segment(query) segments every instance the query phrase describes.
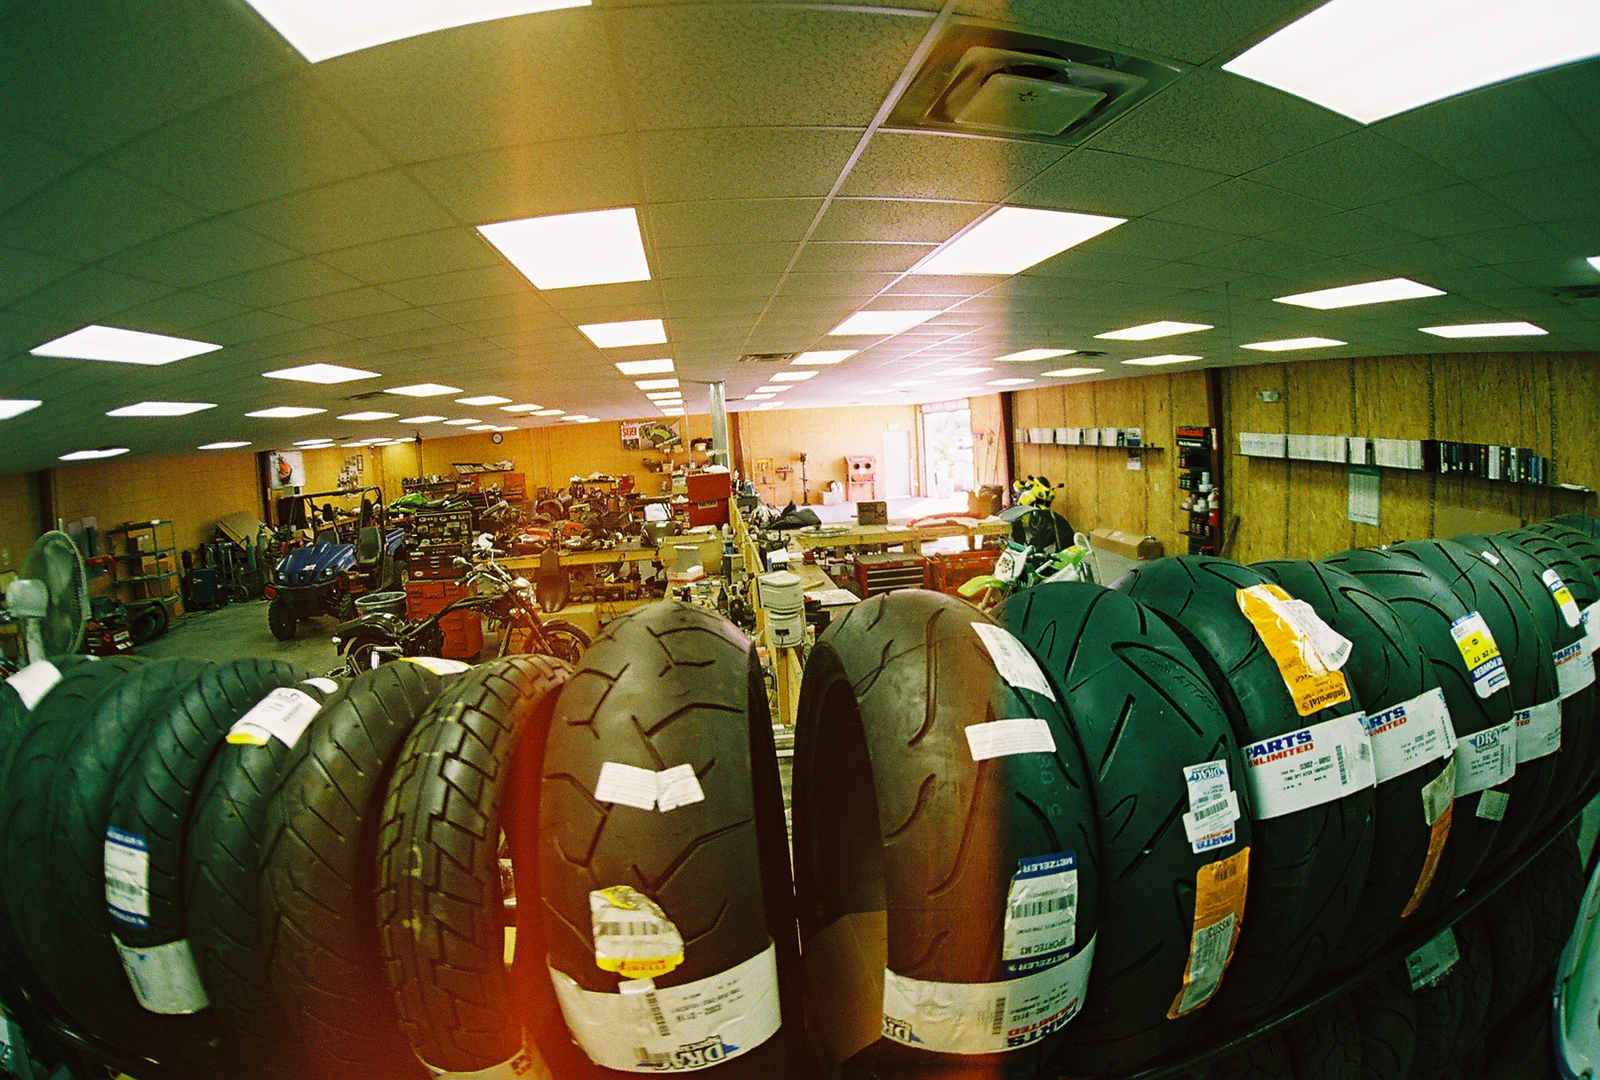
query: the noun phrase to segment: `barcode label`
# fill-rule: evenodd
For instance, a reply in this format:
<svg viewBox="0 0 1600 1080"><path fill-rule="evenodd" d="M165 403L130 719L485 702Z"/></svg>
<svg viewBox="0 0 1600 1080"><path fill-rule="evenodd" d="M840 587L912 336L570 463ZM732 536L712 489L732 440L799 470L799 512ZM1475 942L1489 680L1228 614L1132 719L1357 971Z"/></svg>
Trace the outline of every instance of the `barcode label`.
<svg viewBox="0 0 1600 1080"><path fill-rule="evenodd" d="M1003 995L994 1000L991 1023L991 1036L999 1037L1004 1028L1007 998Z"/></svg>
<svg viewBox="0 0 1600 1080"><path fill-rule="evenodd" d="M1348 786L1349 782L1349 773L1346 762L1345 753L1345 748L1341 745L1336 745L1335 749L1340 786Z"/></svg>
<svg viewBox="0 0 1600 1080"><path fill-rule="evenodd" d="M1011 909L1011 918L1016 919L1033 918L1053 912L1074 909L1074 899L1065 895L1048 899L1013 905Z"/></svg>
<svg viewBox="0 0 1600 1080"><path fill-rule="evenodd" d="M597 922L594 927L596 938L608 936L648 937L661 936L665 930L660 924L649 921L637 921L635 922Z"/></svg>
<svg viewBox="0 0 1600 1080"><path fill-rule="evenodd" d="M1007 974L1014 975L1036 971L1052 966L1068 955L1076 940L1076 913L1078 889L1075 851L1020 860L1008 890L1003 928L1002 957Z"/></svg>

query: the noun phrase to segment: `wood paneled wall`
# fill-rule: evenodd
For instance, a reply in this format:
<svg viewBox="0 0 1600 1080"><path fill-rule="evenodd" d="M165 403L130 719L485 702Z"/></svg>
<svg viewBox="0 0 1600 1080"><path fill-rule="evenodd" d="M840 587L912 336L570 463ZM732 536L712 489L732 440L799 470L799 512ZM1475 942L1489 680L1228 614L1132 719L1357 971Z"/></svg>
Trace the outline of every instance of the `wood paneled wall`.
<svg viewBox="0 0 1600 1080"><path fill-rule="evenodd" d="M1225 514L1241 516L1241 527L1231 556L1245 562L1276 557L1316 558L1345 549L1438 535L1440 507L1505 514L1527 522L1562 513L1596 509L1593 497L1469 478L1383 469L1381 476L1380 525L1373 527L1348 522L1348 469L1343 465L1248 458L1238 455L1238 431L1332 434L1414 439L1434 438L1522 446L1551 457L1554 480L1600 488L1600 354L1495 353L1410 356L1297 362L1229 369L1222 372L1229 442L1225 449L1230 490L1224 492ZM1269 404L1258 399L1257 390L1278 390L1281 399Z"/></svg>
<svg viewBox="0 0 1600 1080"><path fill-rule="evenodd" d="M1055 386L1015 392L1013 399L1014 427L1141 427L1145 443L1163 449L1142 453L1142 470L1129 471L1127 452L1114 448L1013 444L1016 476L1042 475L1061 488L1055 507L1079 530L1113 528L1160 539L1169 554L1187 552L1187 541L1180 532L1177 454L1173 439L1175 425L1207 425L1208 415L1204 372L1175 372L1119 380Z"/></svg>

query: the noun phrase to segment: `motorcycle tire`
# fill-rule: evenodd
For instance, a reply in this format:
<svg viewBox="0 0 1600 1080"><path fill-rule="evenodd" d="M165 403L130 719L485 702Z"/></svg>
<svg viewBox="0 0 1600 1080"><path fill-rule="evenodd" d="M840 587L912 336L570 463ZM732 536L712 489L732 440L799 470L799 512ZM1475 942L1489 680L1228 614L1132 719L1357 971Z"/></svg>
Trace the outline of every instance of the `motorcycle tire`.
<svg viewBox="0 0 1600 1080"><path fill-rule="evenodd" d="M1416 1003L1401 975L1392 969L1387 969L1357 986L1353 993L1360 1033L1362 1074L1366 1080L1405 1080L1412 1076L1417 1050L1417 1022Z"/></svg>
<svg viewBox="0 0 1600 1080"><path fill-rule="evenodd" d="M1067 1029L1054 1065L1064 1073L1126 1072L1179 1046L1204 1019L1192 1004L1179 1019L1168 1018L1182 992L1195 932L1195 892L1200 868L1250 846L1251 828L1247 803L1233 826L1234 838L1194 850L1182 820L1190 805L1186 774L1195 766L1220 760L1236 793L1241 782L1238 746L1222 706L1198 662L1164 622L1124 594L1088 583L1054 583L1021 592L1002 604L995 617L1032 652L1052 684L1088 766L1094 802L1099 809L1103 891L1097 943L1099 961L1091 974L1084 1010Z"/></svg>
<svg viewBox="0 0 1600 1080"><path fill-rule="evenodd" d="M807 1006L835 1029L850 1027L867 1036L863 1046L835 1042L831 1056L867 1064L884 1076L908 1076L957 1061L1028 1076L1051 1056L1080 1006L1095 950L1103 875L1090 773L1051 686L1024 646L970 605L943 594L906 589L866 599L828 627L811 653L802 681L795 737L793 819L800 928L811 974ZM880 987L881 1015L855 1016L823 977L814 955L857 916L885 912L888 963L865 974ZM970 985L1041 980L1040 999L1055 1011L1031 1015L1010 995L998 1010L994 988ZM989 734L1013 730L1031 733L1015 746L990 748ZM1038 956L1021 948L1030 912L1044 917L1035 926ZM923 993L960 1003L942 1013L916 1005ZM858 968L864 959L855 951L840 961ZM1039 900L1026 899L1038 873ZM971 1024L982 996L982 1023Z"/></svg>
<svg viewBox="0 0 1600 1080"><path fill-rule="evenodd" d="M52 828L44 857L48 870L51 921L41 935L40 948L51 956L47 977L63 1010L74 1023L108 1043L136 1055L167 1063L174 1054L192 1053L206 1035L195 1030L190 1017L162 1017L146 1011L134 996L112 936L113 924L106 906L104 855L107 822L117 777L148 736L148 718L163 714L169 702L211 665L191 658L149 661L117 681L87 715L79 737L63 754L52 777L45 809Z"/></svg>
<svg viewBox="0 0 1600 1080"><path fill-rule="evenodd" d="M1263 819L1258 799L1251 799L1255 813L1247 910L1231 969L1216 1005L1231 1017L1250 1018L1268 1011L1338 960L1337 947L1351 923L1371 860L1374 790L1367 787L1322 804ZM1163 616L1211 677L1248 762L1250 745L1361 711L1361 702L1352 686L1347 701L1300 716L1274 659L1238 605L1238 590L1270 583L1263 574L1230 561L1210 556L1176 556L1141 565L1113 585Z"/></svg>
<svg viewBox="0 0 1600 1080"><path fill-rule="evenodd" d="M1304 1018L1289 1025L1284 1031L1283 1039L1293 1063L1293 1080L1364 1080L1367 1075L1363 1069L1363 1045L1359 1014L1352 994L1343 993L1318 1007Z"/></svg>
<svg viewBox="0 0 1600 1080"><path fill-rule="evenodd" d="M434 1072L472 1073L503 1066L514 1076L538 1066L565 1077L546 1055L559 1060L566 1041L542 965L546 951L537 918L530 918L529 905L518 903L515 961L509 974L504 957L503 898L499 852L502 832L515 843L531 843L538 826L537 778L556 697L571 672L550 657L509 657L478 666L451 682L410 731L391 777L384 803L378 853L376 905L381 952L400 1027L417 1058ZM525 857L514 864L515 894L523 899L539 896L534 860Z"/></svg>
<svg viewBox="0 0 1600 1080"><path fill-rule="evenodd" d="M286 757L268 807L261 868L261 942L278 1015L283 1019L300 1074L322 1080L383 1080L427 1075L407 1046L383 973L375 901L378 837L387 785L407 735L445 687L446 679L417 663L399 662L361 673L325 702L316 723Z"/></svg>
<svg viewBox="0 0 1600 1080"><path fill-rule="evenodd" d="M275 638L281 641L288 641L294 639L298 619L294 612L284 600L274 598L269 604L267 613L269 629Z"/></svg>
<svg viewBox="0 0 1600 1080"><path fill-rule="evenodd" d="M1300 560L1277 560L1252 565L1292 597L1309 604L1319 617L1353 646L1343 669L1364 707L1373 739L1379 781L1374 795L1373 848L1366 879L1340 950L1346 968L1355 966L1388 943L1430 890L1450 824L1441 824L1437 834L1424 812L1424 789L1445 771L1455 750L1452 737L1432 720L1443 696L1420 642L1392 608L1355 578L1336 567ZM1424 756L1418 748L1432 748ZM1414 735L1428 741L1412 742Z"/></svg>
<svg viewBox="0 0 1600 1080"><path fill-rule="evenodd" d="M182 883L190 939L200 976L223 1036L223 1047L238 1075L282 1076L290 1056L270 993L265 956L260 944L261 907L259 870L266 828L266 810L282 764L314 719L332 684L302 677L301 682L275 690L275 700L296 711L293 726L268 736L264 730L231 734L217 750L193 801L185 844Z"/></svg>
<svg viewBox="0 0 1600 1080"><path fill-rule="evenodd" d="M1584 531L1580 531L1562 523L1558 519L1529 526L1528 530L1557 541L1600 583L1600 539Z"/></svg>
<svg viewBox="0 0 1600 1080"><path fill-rule="evenodd" d="M566 620L545 620L542 625L542 629L550 643L550 654L574 667L580 665L583 653L593 642L587 633Z"/></svg>
<svg viewBox="0 0 1600 1080"><path fill-rule="evenodd" d="M1454 1034L1452 1050L1447 1059L1450 1067L1446 1074L1452 1078L1481 1075L1485 1054L1485 1035L1490 1025L1505 1014L1495 995L1496 971L1491 940L1477 912L1454 925L1461 959L1459 963L1463 996L1461 1024Z"/></svg>
<svg viewBox="0 0 1600 1080"><path fill-rule="evenodd" d="M1451 626L1469 614L1467 606L1446 580L1412 553L1391 548L1383 550L1357 549L1323 559L1321 563L1347 572L1384 599L1418 639L1442 688L1458 740L1505 725L1512 717L1511 694L1501 690L1484 699L1476 694L1471 673L1451 632ZM1453 808L1451 829L1434 883L1419 914L1427 916L1458 895L1485 864L1501 854L1500 821L1476 813L1483 800L1477 793L1456 797Z"/></svg>
<svg viewBox="0 0 1600 1080"><path fill-rule="evenodd" d="M681 962L653 975L656 988L669 1002L680 988L714 979L739 982L746 999L765 994L761 1009L731 1007L747 1021L738 1031L713 1026L702 1063L709 1077L776 1077L801 1074L799 959L781 789L763 676L752 642L731 623L702 608L670 600L651 604L607 624L560 695L545 756L536 847L516 845L515 861L536 850L550 974L569 1025L588 1059L574 1075L612 1077L676 1061L677 1050L652 1049L616 1039L615 1058L597 1052L596 1030L579 1019L585 1006L604 1012L620 1007L619 985L634 976L620 960L601 965L608 941L596 939L598 914L616 907L609 897L629 896L676 927L682 941ZM682 804L662 811L608 789L600 778L621 766L654 773L672 768L687 776Z"/></svg>
<svg viewBox="0 0 1600 1080"><path fill-rule="evenodd" d="M41 855L49 830L42 790L54 773L57 756L77 736L83 715L103 693L139 662L131 659L118 658L68 667L31 710L26 711L7 740L0 780L0 864L8 868L0 878L0 933L5 939L0 953L6 960L6 978L26 986L33 994L54 1004L46 970L52 958L38 936L50 906Z"/></svg>
<svg viewBox="0 0 1600 1080"><path fill-rule="evenodd" d="M340 600L337 608L336 617L340 623L350 622L357 618L359 613L354 596L346 594Z"/></svg>
<svg viewBox="0 0 1600 1080"><path fill-rule="evenodd" d="M207 1000L190 943L181 882L186 828L201 780L234 723L275 688L295 685L303 676L297 667L279 661L239 660L205 669L157 713L146 713L150 734L139 752L129 758L117 780L107 824L107 904L115 926L114 935L137 997L151 1012L188 1015L206 1008Z"/></svg>
<svg viewBox="0 0 1600 1080"><path fill-rule="evenodd" d="M1394 545L1393 550L1410 553L1439 573L1470 609L1481 614L1502 655L1509 681L1508 689L1513 710L1525 710L1557 698L1556 676L1551 647L1515 583L1477 552L1451 540L1427 540ZM1513 778L1496 789L1507 796L1495 845L1502 858L1514 859L1533 832L1546 822L1545 808L1556 773L1555 754L1517 763ZM1523 736L1519 729L1517 740L1520 759Z"/></svg>
<svg viewBox="0 0 1600 1080"><path fill-rule="evenodd" d="M1551 522L1574 530L1600 542L1600 518L1593 517L1587 514L1568 514L1552 517Z"/></svg>
<svg viewBox="0 0 1600 1080"><path fill-rule="evenodd" d="M1467 991L1464 979L1465 964L1460 959L1432 986L1412 990L1416 1019L1413 1072L1417 1080L1454 1080L1456 1075L1450 1064L1453 1049L1462 1028ZM1403 965L1395 965L1397 974L1406 972Z"/></svg>
<svg viewBox="0 0 1600 1080"><path fill-rule="evenodd" d="M1544 811L1534 829L1550 823L1583 792L1598 733L1591 734L1594 719L1593 660L1589 660L1588 686L1562 698L1560 662L1571 655L1572 671L1577 672L1584 662L1581 611L1572 609L1573 621L1569 622L1543 576L1552 569L1518 541L1500 535L1471 534L1455 538L1458 543L1498 560L1494 565L1519 593L1532 616L1534 625L1552 653L1551 666L1557 682L1551 698L1559 700L1562 716L1559 748L1547 757L1552 782L1545 792Z"/></svg>

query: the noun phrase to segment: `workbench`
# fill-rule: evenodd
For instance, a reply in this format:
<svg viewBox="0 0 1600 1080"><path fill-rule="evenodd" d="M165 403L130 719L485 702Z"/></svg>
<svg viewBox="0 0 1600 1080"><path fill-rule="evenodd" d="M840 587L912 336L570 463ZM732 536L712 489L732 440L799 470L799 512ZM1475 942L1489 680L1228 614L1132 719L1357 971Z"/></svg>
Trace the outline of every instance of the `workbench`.
<svg viewBox="0 0 1600 1080"><path fill-rule="evenodd" d="M637 562L641 563L656 561L660 556L659 550L651 547L574 551L561 550L559 556L562 567L599 566ZM540 566L543 555L508 556L497 560L500 566L509 571L522 571L537 570Z"/></svg>
<svg viewBox="0 0 1600 1080"><path fill-rule="evenodd" d="M1010 536L1012 524L995 518L914 526L890 525L847 525L843 532L833 535L817 535L807 530L792 530L787 534L792 544L804 549L834 549L847 547L904 546L906 550L921 554L923 544L929 541L954 537L967 537L972 548L978 548L987 537Z"/></svg>

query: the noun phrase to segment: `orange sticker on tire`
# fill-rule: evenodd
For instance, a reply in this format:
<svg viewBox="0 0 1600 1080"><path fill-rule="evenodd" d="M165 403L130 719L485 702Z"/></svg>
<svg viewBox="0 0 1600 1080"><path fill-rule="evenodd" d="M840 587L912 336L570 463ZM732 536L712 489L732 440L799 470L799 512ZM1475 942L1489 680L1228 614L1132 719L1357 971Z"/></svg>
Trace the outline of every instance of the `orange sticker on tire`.
<svg viewBox="0 0 1600 1080"><path fill-rule="evenodd" d="M1277 665L1300 716L1309 716L1321 710L1351 700L1348 684L1342 672L1326 664L1316 644L1304 629L1292 622L1286 606L1296 603L1279 586L1267 584L1238 589L1236 596L1240 609L1251 623Z"/></svg>
<svg viewBox="0 0 1600 1080"><path fill-rule="evenodd" d="M1194 930L1191 937L1190 954L1180 989L1167 1015L1169 1019L1176 1019L1206 1005L1216 993L1232 957L1241 929L1248 887L1249 846L1230 856L1201 867L1196 876Z"/></svg>

